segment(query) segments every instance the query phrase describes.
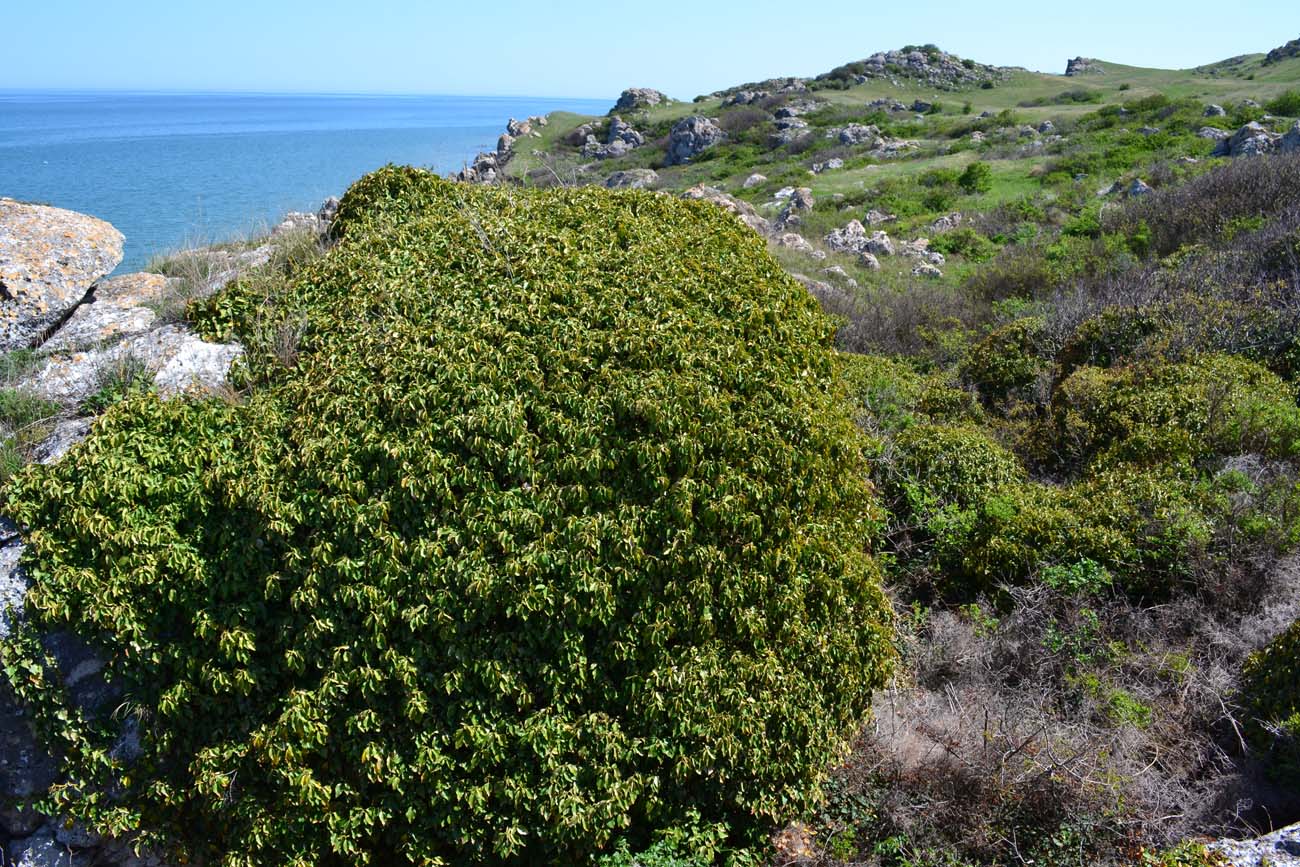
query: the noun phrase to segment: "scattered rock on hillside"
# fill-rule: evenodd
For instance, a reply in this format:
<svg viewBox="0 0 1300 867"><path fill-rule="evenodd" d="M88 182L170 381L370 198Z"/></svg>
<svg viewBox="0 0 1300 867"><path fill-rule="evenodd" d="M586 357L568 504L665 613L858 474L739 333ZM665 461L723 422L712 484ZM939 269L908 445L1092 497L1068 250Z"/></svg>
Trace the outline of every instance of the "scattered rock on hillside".
<svg viewBox="0 0 1300 867"><path fill-rule="evenodd" d="M1130 198L1135 198L1143 196L1153 192L1153 188L1142 179L1138 178L1133 180L1127 189L1127 193Z"/></svg>
<svg viewBox="0 0 1300 867"><path fill-rule="evenodd" d="M859 265L872 271L877 271L881 270L881 265L878 258L873 254L869 252L864 252L859 255Z"/></svg>
<svg viewBox="0 0 1300 867"><path fill-rule="evenodd" d="M922 48L910 47L906 49L876 53L865 59L847 64L818 77L819 81L832 80L849 81L855 84L864 84L872 80L884 80L896 82L900 79L918 80L938 90L953 90L974 84L1006 80L1014 70L977 63L937 49L932 46Z"/></svg>
<svg viewBox="0 0 1300 867"><path fill-rule="evenodd" d="M933 108L933 103L919 99L915 99L911 106L910 111L923 114L932 110Z"/></svg>
<svg viewBox="0 0 1300 867"><path fill-rule="evenodd" d="M802 220L801 215L812 211L815 205L815 200L810 188L798 188L789 196L786 204L777 219L776 226L780 229L799 225Z"/></svg>
<svg viewBox="0 0 1300 867"><path fill-rule="evenodd" d="M625 122L619 115L611 118L607 140L607 144L612 144L617 141L621 141L634 148L644 145L645 141L644 136L629 123Z"/></svg>
<svg viewBox="0 0 1300 867"><path fill-rule="evenodd" d="M748 189L761 185L767 181L767 177L759 173L755 173L747 177L743 184L743 188Z"/></svg>
<svg viewBox="0 0 1300 867"><path fill-rule="evenodd" d="M824 241L832 251L844 253L868 253L878 255L895 255L895 246L886 232L878 231L869 234L860 221L852 220L842 228L834 230L825 237Z"/></svg>
<svg viewBox="0 0 1300 867"><path fill-rule="evenodd" d="M842 266L836 265L823 269L820 273L829 277L841 284L850 289L855 289L859 288L858 282L849 275Z"/></svg>
<svg viewBox="0 0 1300 867"><path fill-rule="evenodd" d="M844 168L844 160L839 158L833 158L824 162L813 163L812 172L815 174L821 174L828 171L837 170Z"/></svg>
<svg viewBox="0 0 1300 867"><path fill-rule="evenodd" d="M630 88L623 91L611 113L626 113L651 107L672 101L660 91L648 88Z"/></svg>
<svg viewBox="0 0 1300 867"><path fill-rule="evenodd" d="M927 259L929 254L929 238L919 238L917 239L900 242L897 247L897 255L918 259Z"/></svg>
<svg viewBox="0 0 1300 867"><path fill-rule="evenodd" d="M852 124L838 131L838 138L841 143L848 146L865 145L876 146L881 140L881 134L879 128L874 125Z"/></svg>
<svg viewBox="0 0 1300 867"><path fill-rule="evenodd" d="M95 282L113 270L122 260L124 236L107 222L86 215L47 206L25 204L9 199L0 199L0 350L29 348L40 343L47 331L81 302Z"/></svg>
<svg viewBox="0 0 1300 867"><path fill-rule="evenodd" d="M774 239L774 243L779 246L799 252L808 254L812 254L816 251L811 243L801 235L793 232L778 234Z"/></svg>
<svg viewBox="0 0 1300 867"><path fill-rule="evenodd" d="M708 201L734 214L752 229L762 235L771 235L772 225L765 219L748 203L737 199L717 189L704 184L700 184L682 193L681 198L691 200L701 200Z"/></svg>
<svg viewBox="0 0 1300 867"><path fill-rule="evenodd" d="M961 226L963 219L963 215L959 212L955 212L938 218L930 226L930 231L936 234L951 231Z"/></svg>
<svg viewBox="0 0 1300 867"><path fill-rule="evenodd" d="M1104 74L1104 68L1094 59L1082 57L1077 57L1068 61L1065 75L1071 77L1088 74Z"/></svg>
<svg viewBox="0 0 1300 867"><path fill-rule="evenodd" d="M1044 120L1037 128L1037 132L1044 135L1052 133L1056 130L1054 123L1050 120Z"/></svg>
<svg viewBox="0 0 1300 867"><path fill-rule="evenodd" d="M644 144L644 137L629 124L625 122L617 115L610 122L606 143L601 144L594 135L587 135L582 152L585 157L603 160L623 156Z"/></svg>
<svg viewBox="0 0 1300 867"><path fill-rule="evenodd" d="M683 119L673 126L669 137L666 164L671 166L686 163L705 150L716 145L725 139L725 134L713 119L694 115Z"/></svg>
<svg viewBox="0 0 1300 867"><path fill-rule="evenodd" d="M506 133L516 139L530 135L533 131L533 126L531 120L526 120L520 121L513 118L508 119Z"/></svg>
<svg viewBox="0 0 1300 867"><path fill-rule="evenodd" d="M796 117L779 119L775 121L776 131L768 136L768 146L773 149L787 145L799 140L808 135L809 124L805 121Z"/></svg>
<svg viewBox="0 0 1300 867"><path fill-rule="evenodd" d="M1236 157L1261 155L1274 152L1282 138L1280 134L1273 133L1259 123L1252 121L1227 138L1220 141L1213 153L1214 156L1227 156Z"/></svg>
<svg viewBox="0 0 1300 867"><path fill-rule="evenodd" d="M1201 128L1196 134L1198 138L1206 139L1214 141L1222 141L1231 137L1232 134L1224 130L1213 127L1206 126Z"/></svg>
<svg viewBox="0 0 1300 867"><path fill-rule="evenodd" d="M927 262L918 265L912 270L912 275L916 277L923 277L929 279L938 279L943 277L943 272L935 265Z"/></svg>
<svg viewBox="0 0 1300 867"><path fill-rule="evenodd" d="M723 103L724 107L749 105L770 97L772 95L767 91L752 91L744 90L735 93L728 98Z"/></svg>
<svg viewBox="0 0 1300 867"><path fill-rule="evenodd" d="M893 214L889 214L876 209L871 209L866 212L863 217L863 221L868 225L873 226L880 224L897 220L897 216Z"/></svg>
<svg viewBox="0 0 1300 867"><path fill-rule="evenodd" d="M1294 825L1255 839L1239 841L1223 840L1210 844L1208 848L1223 855L1233 867L1300 867L1300 825Z"/></svg>
<svg viewBox="0 0 1300 867"><path fill-rule="evenodd" d="M455 175L456 179L462 182L491 184L496 182L500 176L500 171L504 168L505 162L499 159L496 153L483 152L477 154L473 162Z"/></svg>
<svg viewBox="0 0 1300 867"><path fill-rule="evenodd" d="M1226 116L1227 112L1223 107L1217 104L1210 104L1206 106L1203 115L1205 117L1219 117Z"/></svg>
<svg viewBox="0 0 1300 867"><path fill-rule="evenodd" d="M610 189L641 189L649 187L657 183L659 179L658 173L651 169L642 168L638 169L632 169L616 172L606 180L605 186Z"/></svg>
<svg viewBox="0 0 1300 867"><path fill-rule="evenodd" d="M1299 119L1283 137L1278 144L1278 151L1281 153L1300 153L1300 121Z"/></svg>

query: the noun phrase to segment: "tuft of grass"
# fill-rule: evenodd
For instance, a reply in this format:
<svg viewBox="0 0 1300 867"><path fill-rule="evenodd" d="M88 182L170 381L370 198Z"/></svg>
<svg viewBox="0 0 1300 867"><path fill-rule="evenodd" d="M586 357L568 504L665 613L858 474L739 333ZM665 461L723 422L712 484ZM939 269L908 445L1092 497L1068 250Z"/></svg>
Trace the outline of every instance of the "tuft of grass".
<svg viewBox="0 0 1300 867"><path fill-rule="evenodd" d="M30 449L48 435L61 410L58 404L40 398L12 387L0 388L0 484L4 483L30 461Z"/></svg>
<svg viewBox="0 0 1300 867"><path fill-rule="evenodd" d="M141 359L128 353L101 367L97 372L97 388L93 393L83 400L79 408L85 415L99 415L128 396L148 391L152 388L152 376L147 364Z"/></svg>

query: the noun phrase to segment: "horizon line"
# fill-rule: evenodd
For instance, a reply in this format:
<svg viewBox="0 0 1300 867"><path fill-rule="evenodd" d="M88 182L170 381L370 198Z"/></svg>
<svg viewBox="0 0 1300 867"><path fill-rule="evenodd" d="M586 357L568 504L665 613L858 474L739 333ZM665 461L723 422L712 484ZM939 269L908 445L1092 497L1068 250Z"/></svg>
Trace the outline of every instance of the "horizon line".
<svg viewBox="0 0 1300 867"><path fill-rule="evenodd" d="M460 98L514 100L539 99L553 100L604 101L612 98L608 96L583 96L511 93L507 94L483 93L464 93L409 91L357 91L199 88L95 87L67 86L45 87L20 87L0 85L0 94L91 94L227 96L324 96L339 97Z"/></svg>

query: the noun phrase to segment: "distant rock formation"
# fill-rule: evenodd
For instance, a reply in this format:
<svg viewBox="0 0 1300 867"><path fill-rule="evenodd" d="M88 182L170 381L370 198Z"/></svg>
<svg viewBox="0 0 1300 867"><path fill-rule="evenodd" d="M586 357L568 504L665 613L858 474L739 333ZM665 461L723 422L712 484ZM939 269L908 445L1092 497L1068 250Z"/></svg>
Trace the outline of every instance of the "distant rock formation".
<svg viewBox="0 0 1300 867"><path fill-rule="evenodd" d="M1071 77L1088 74L1104 74L1105 70L1095 59L1081 57L1077 57L1067 61L1067 67L1064 75Z"/></svg>
<svg viewBox="0 0 1300 867"><path fill-rule="evenodd" d="M1264 65L1271 65L1287 59L1300 56L1300 39L1296 39L1290 41L1283 45L1270 51L1267 55L1263 62Z"/></svg>
<svg viewBox="0 0 1300 867"><path fill-rule="evenodd" d="M623 91L610 114L629 113L673 101L662 92L649 88L630 88Z"/></svg>
<svg viewBox="0 0 1300 867"><path fill-rule="evenodd" d="M938 90L952 90L971 85L1005 80L1012 74L1013 68L986 65L945 52L932 45L906 47L900 50L878 52L863 60L846 64L817 77L818 82L836 81L854 84L863 84L871 80L895 81L902 79L920 81Z"/></svg>

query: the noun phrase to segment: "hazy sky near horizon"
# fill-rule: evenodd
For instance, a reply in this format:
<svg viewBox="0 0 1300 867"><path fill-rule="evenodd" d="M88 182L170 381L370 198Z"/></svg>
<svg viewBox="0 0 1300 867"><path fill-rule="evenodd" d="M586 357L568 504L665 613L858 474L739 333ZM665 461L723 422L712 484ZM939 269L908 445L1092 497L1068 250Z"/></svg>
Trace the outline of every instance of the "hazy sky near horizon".
<svg viewBox="0 0 1300 867"><path fill-rule="evenodd" d="M790 0L714 0L561 4L506 0L481 4L383 0L225 0L221 3L191 3L174 0L4 0L5 62L0 67L0 88L348 92L607 97L629 86L650 86L683 99L747 81L783 75L812 75L880 51L923 42L984 62L1062 72L1068 57L1083 55L1134 65L1185 68L1244 53L1266 51L1300 35L1300 5L1293 0L1258 0L1225 8L1220 1L1145 2L1098 0L1086 4L1017 0L970 2L797 3Z"/></svg>

